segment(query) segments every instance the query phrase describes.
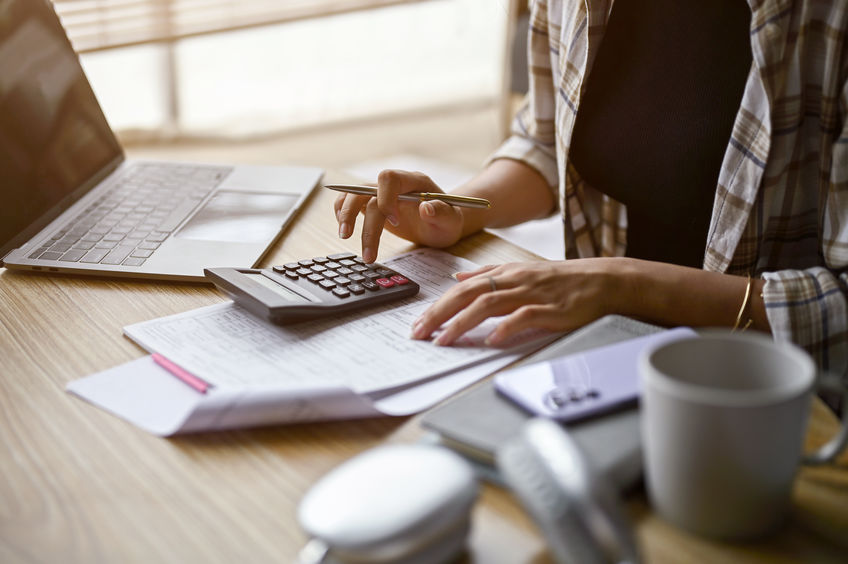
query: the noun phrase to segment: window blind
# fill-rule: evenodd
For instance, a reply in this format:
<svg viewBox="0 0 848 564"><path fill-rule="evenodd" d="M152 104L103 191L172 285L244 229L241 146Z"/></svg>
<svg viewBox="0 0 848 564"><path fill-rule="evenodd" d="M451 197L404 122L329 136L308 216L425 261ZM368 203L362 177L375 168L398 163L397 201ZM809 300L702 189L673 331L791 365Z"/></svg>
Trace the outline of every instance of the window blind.
<svg viewBox="0 0 848 564"><path fill-rule="evenodd" d="M52 0L76 50L83 53L157 42L166 42L218 32L236 30L309 18L415 2L424 0Z"/></svg>

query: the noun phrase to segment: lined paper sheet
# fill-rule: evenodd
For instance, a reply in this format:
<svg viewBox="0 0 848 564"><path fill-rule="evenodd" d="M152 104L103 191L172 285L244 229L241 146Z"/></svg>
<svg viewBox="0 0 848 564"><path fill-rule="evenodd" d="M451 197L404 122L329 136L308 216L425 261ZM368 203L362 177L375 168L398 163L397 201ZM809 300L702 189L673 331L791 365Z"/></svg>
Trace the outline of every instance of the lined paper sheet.
<svg viewBox="0 0 848 564"><path fill-rule="evenodd" d="M360 395L389 390L425 380L507 354L535 349L552 338L548 333L528 332L500 348L485 347L482 343L498 321L491 319L470 332L452 347L438 347L427 341L417 341L409 337L412 322L434 301L456 282L451 276L455 272L475 268L470 261L434 249L418 249L382 263L419 283L421 290L415 297L365 311L287 326L275 326L230 302L124 327L125 334L150 352L158 352L188 371L219 388L230 389L258 386L285 388L345 387Z"/></svg>

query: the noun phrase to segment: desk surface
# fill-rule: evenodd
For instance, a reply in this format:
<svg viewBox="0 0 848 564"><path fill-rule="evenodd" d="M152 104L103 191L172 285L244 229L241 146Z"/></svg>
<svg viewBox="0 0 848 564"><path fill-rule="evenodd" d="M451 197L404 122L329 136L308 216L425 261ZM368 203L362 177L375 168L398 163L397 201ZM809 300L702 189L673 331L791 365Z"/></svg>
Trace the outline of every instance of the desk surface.
<svg viewBox="0 0 848 564"><path fill-rule="evenodd" d="M299 499L315 480L345 459L385 441L410 442L421 434L417 417L297 425L204 434L167 439L154 437L64 392L67 382L141 356L144 352L121 334L125 325L224 301L212 286L14 273L0 270L0 562L288 562L306 541L294 518ZM641 493L633 494L627 503L645 554L650 562L742 562L845 561L848 546L848 456L836 467L802 469L795 493L795 511L788 526L777 536L758 543L732 545L703 541L673 529L652 514ZM476 507L468 561L484 563L549 562L544 545L534 526L505 491L486 486ZM289 231L271 250L264 264L274 264L339 250L359 251L357 236L345 242L336 238L330 193L319 191ZM448 250L482 264L533 258L530 254L487 234L479 234ZM822 443L837 425L834 418L818 403L808 437L809 446ZM411 249L410 244L390 236L382 243L381 258Z"/></svg>

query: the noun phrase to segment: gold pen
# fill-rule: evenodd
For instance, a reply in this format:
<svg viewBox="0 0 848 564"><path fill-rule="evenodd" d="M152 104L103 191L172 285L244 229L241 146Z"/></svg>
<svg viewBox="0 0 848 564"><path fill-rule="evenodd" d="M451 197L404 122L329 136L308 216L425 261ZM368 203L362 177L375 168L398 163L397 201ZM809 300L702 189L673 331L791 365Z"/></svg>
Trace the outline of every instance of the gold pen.
<svg viewBox="0 0 848 564"><path fill-rule="evenodd" d="M487 209L491 207L490 203L487 199L472 197L441 193L419 192L411 192L398 195L398 199L408 201L414 201L421 202L431 200L438 200L458 207L481 208ZM375 197L377 194L377 188L370 186L347 184L328 184L323 187L337 191Z"/></svg>

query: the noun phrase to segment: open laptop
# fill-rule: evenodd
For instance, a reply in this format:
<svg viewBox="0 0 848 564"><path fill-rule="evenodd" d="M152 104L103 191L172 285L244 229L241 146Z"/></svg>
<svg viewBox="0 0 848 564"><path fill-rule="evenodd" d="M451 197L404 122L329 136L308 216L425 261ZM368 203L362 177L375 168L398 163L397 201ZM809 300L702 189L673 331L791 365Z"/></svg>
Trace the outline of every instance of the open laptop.
<svg viewBox="0 0 848 564"><path fill-rule="evenodd" d="M72 47L49 0L0 0L0 258L8 269L203 281L204 267L254 266L289 222L321 179L322 171L314 168L201 165L184 163L128 161L105 118Z"/></svg>

